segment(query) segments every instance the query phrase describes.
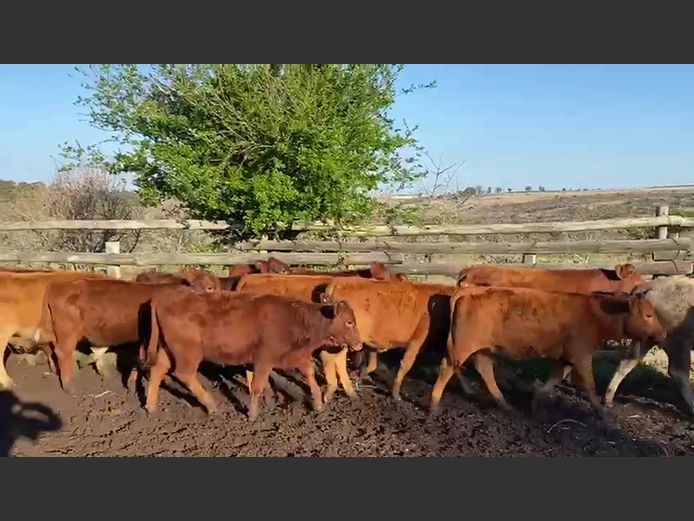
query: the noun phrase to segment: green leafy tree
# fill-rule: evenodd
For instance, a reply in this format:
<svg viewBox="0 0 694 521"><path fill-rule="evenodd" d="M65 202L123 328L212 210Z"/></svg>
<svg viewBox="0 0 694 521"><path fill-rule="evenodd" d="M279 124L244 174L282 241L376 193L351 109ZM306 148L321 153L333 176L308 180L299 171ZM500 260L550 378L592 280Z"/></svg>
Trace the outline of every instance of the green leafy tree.
<svg viewBox="0 0 694 521"><path fill-rule="evenodd" d="M224 220L243 225L243 235L250 236L286 230L295 220L321 220L344 224L367 218L377 205L372 193L381 186L406 186L425 173L419 161L420 149L408 124L397 126L388 113L398 94L395 83L402 66L389 65L279 64L250 65L220 64L155 65L150 67L127 65L96 65L84 70L88 95L78 99L77 104L86 107L90 124L111 134L120 151L109 160L94 147L64 145L63 153L70 161L69 167L86 163L106 165L112 172L132 172L145 204L156 204L162 197L173 197L184 203L193 217ZM434 83L406 88L401 93L432 87Z"/></svg>

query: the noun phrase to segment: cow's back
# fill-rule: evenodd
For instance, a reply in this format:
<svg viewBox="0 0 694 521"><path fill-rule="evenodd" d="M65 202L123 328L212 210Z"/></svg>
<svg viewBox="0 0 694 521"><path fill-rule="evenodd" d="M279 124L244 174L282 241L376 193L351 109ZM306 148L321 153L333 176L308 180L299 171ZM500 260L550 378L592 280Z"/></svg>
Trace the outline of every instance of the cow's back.
<svg viewBox="0 0 694 521"><path fill-rule="evenodd" d="M564 345L571 336L595 335L597 325L596 318L592 304L595 297L579 294L557 293L526 288L487 288L473 287L456 291L451 299L453 303L451 329L453 337L464 338L468 345L482 345L486 347L503 346L506 353L518 358L537 356L559 356Z"/></svg>
<svg viewBox="0 0 694 521"><path fill-rule="evenodd" d="M644 282L643 277L632 275L633 283L619 279L615 270L599 269L555 269L533 268L515 268L496 266L479 265L463 269L458 276L458 285L467 283L484 286L501 287L511 287L535 289L546 291L589 294L595 292L630 291L637 282Z"/></svg>
<svg viewBox="0 0 694 521"><path fill-rule="evenodd" d="M450 314L449 307L450 297L456 289L452 286L404 282L400 281L385 281L356 279L334 279L326 290L326 294L335 301L344 300L348 302L354 311L358 328L366 344L383 349L402 347L411 339L423 320L432 328L432 332L447 333Z"/></svg>
<svg viewBox="0 0 694 521"><path fill-rule="evenodd" d="M243 294L260 295L273 295L311 302L319 302L320 296L325 290L329 283L333 281L333 277L322 275L249 274L242 277L237 286L236 291Z"/></svg>
<svg viewBox="0 0 694 521"><path fill-rule="evenodd" d="M32 338L41 317L43 301L47 288L53 284L88 279L106 279L105 275L97 273L91 273L76 271L56 271L52 272L8 272L0 273L0 328L12 330L12 334L27 339Z"/></svg>
<svg viewBox="0 0 694 521"><path fill-rule="evenodd" d="M156 295L165 296L176 291L193 292L193 290L176 283L160 283L156 284L109 279L107 280L79 280L53 284L47 289L45 299L49 310L43 313L39 334L40 340L53 339L55 327L71 329L96 344L115 345L136 341L141 333L141 328L149 322L148 302Z"/></svg>

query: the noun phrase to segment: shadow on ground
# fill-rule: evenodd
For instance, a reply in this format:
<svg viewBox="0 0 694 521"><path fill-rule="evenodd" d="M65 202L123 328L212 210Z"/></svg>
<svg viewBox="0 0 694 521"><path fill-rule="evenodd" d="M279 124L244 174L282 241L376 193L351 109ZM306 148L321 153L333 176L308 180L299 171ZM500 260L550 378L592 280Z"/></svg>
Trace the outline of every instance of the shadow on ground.
<svg viewBox="0 0 694 521"><path fill-rule="evenodd" d="M62 419L50 408L39 403L28 403L20 401L12 391L4 390L0 392L0 457L10 456L13 447L17 440L24 438L36 441L42 432L58 431L63 425Z"/></svg>

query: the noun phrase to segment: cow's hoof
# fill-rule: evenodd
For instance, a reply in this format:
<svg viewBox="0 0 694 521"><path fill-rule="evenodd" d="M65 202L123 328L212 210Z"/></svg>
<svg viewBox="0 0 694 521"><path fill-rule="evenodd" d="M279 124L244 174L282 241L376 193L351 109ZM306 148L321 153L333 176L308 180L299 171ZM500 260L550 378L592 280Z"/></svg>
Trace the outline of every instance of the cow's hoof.
<svg viewBox="0 0 694 521"><path fill-rule="evenodd" d="M62 389L65 394L71 397L75 397L76 396L76 392L75 388L73 384L69 384L65 385L62 385Z"/></svg>
<svg viewBox="0 0 694 521"><path fill-rule="evenodd" d="M436 404L437 405L431 405L428 412L427 416L427 420L430 421L436 418L440 413L440 405Z"/></svg>

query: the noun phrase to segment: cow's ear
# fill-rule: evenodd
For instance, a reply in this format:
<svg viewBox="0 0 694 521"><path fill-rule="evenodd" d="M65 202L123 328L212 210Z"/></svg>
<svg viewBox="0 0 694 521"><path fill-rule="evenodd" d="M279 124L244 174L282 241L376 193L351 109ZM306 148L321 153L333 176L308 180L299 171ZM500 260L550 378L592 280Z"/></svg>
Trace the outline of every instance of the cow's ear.
<svg viewBox="0 0 694 521"><path fill-rule="evenodd" d="M191 270L185 270L181 275L183 281L186 285L191 286L192 286L194 281L195 281L197 274L195 271Z"/></svg>
<svg viewBox="0 0 694 521"><path fill-rule="evenodd" d="M290 272L289 265L283 262L276 258L272 257L268 259L268 270L271 271L282 274L289 274Z"/></svg>
<svg viewBox="0 0 694 521"><path fill-rule="evenodd" d="M335 309L335 313L334 311L336 317L347 311L349 307L348 303L345 301L340 301L334 304Z"/></svg>
<svg viewBox="0 0 694 521"><path fill-rule="evenodd" d="M616 265L615 270L617 277L621 279L625 279L636 272L635 266L630 263Z"/></svg>
<svg viewBox="0 0 694 521"><path fill-rule="evenodd" d="M336 306L335 305L331 303L326 303L328 304L322 304L320 310L321 308L321 314L326 318L330 319L334 319L336 315L335 310Z"/></svg>
<svg viewBox="0 0 694 521"><path fill-rule="evenodd" d="M610 315L616 315L625 314L629 313L630 309L630 299L607 298L602 300L600 306L602 310L606 313Z"/></svg>
<svg viewBox="0 0 694 521"><path fill-rule="evenodd" d="M370 264L370 269L371 277L375 279L386 279L389 273L387 269L384 264L379 262L373 261Z"/></svg>

